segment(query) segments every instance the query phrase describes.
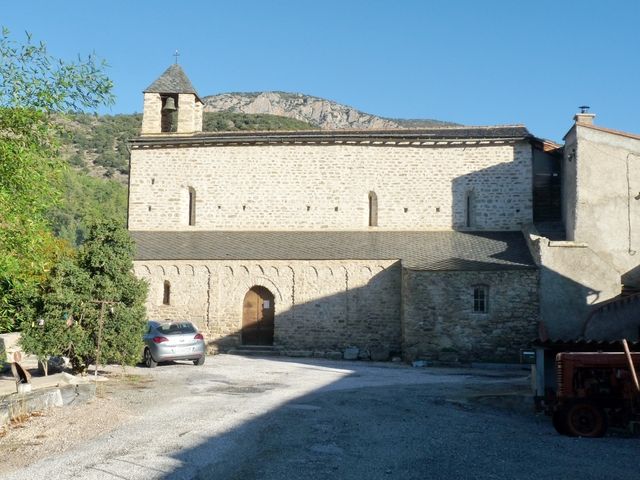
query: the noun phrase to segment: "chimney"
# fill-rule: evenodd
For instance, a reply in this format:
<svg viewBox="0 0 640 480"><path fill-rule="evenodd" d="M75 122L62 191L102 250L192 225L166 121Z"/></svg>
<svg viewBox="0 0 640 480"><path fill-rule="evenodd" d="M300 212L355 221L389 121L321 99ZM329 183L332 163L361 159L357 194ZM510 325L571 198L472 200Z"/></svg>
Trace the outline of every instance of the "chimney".
<svg viewBox="0 0 640 480"><path fill-rule="evenodd" d="M584 105L579 107L580 109L580 113L575 114L574 119L576 124L582 124L593 125L593 121L596 115L588 112L589 106Z"/></svg>

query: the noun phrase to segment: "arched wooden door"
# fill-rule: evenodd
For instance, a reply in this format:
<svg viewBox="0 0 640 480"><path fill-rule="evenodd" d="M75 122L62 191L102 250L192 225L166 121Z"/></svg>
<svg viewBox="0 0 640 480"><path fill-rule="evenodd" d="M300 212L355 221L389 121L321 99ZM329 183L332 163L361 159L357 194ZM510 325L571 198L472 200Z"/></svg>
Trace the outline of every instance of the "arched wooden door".
<svg viewBox="0 0 640 480"><path fill-rule="evenodd" d="M243 304L242 339L242 345L273 345L274 329L274 295L266 288L259 286L254 286L249 290L245 296Z"/></svg>

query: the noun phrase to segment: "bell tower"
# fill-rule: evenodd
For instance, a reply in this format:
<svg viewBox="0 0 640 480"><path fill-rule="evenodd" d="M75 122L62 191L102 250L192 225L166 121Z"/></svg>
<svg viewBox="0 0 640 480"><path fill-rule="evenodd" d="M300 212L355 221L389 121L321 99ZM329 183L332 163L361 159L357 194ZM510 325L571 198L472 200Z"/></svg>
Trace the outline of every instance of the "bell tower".
<svg viewBox="0 0 640 480"><path fill-rule="evenodd" d="M181 134L185 135L202 132L203 103L193 86L181 67L177 63L172 65L144 91L143 121L141 135L158 135Z"/></svg>

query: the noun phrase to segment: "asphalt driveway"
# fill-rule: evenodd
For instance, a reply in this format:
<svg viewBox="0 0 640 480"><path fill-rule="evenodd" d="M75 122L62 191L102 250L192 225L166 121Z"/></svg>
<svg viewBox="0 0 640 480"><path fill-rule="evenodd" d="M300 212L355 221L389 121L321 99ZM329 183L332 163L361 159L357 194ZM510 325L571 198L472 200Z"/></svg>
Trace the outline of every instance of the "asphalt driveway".
<svg viewBox="0 0 640 480"><path fill-rule="evenodd" d="M557 436L548 419L522 410L491 406L496 395L527 391L527 372L415 368L390 363L334 362L325 360L261 359L222 355L208 358L203 368L188 363L165 365L153 370L138 368L128 372L140 380L137 388L111 388L112 401L129 411L110 432L95 436L57 455L42 459L4 477L11 479L347 479L571 479L638 479L637 455L638 439L621 436L590 440ZM82 413L86 428L91 428L91 404Z"/></svg>

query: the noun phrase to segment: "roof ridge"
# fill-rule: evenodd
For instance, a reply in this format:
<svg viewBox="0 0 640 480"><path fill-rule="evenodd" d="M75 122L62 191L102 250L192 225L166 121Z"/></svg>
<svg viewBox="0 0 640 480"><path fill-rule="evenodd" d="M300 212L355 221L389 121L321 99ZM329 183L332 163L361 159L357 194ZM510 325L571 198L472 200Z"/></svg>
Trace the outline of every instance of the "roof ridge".
<svg viewBox="0 0 640 480"><path fill-rule="evenodd" d="M620 130L603 127L591 124L583 123L577 123L576 125L581 127L585 127L596 130L617 135L623 136L634 139L640 140L640 135Z"/></svg>

